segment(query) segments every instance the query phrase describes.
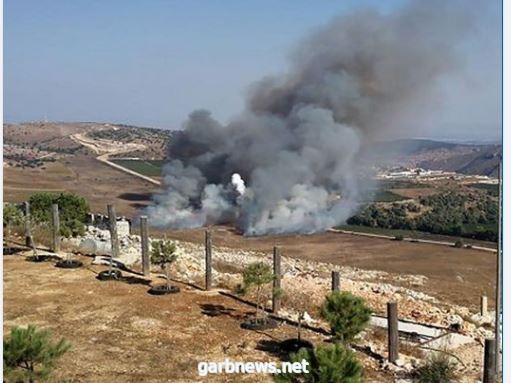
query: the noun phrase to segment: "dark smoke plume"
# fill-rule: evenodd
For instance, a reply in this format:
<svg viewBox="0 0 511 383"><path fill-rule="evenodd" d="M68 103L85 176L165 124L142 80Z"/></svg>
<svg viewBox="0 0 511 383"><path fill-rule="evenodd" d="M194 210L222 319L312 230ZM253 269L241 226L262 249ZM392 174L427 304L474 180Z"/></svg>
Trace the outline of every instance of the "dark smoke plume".
<svg viewBox="0 0 511 383"><path fill-rule="evenodd" d="M359 194L354 169L357 154L364 140L385 137L407 126L416 117L408 111L420 111L420 105L434 97L437 79L455 69L459 64L457 46L469 24L462 6L450 7L444 1L416 1L398 12L386 15L369 10L336 18L301 42L291 57L290 69L284 77L267 77L252 86L245 111L225 126L213 119L209 112L201 110L191 113L183 131L171 144L168 163L163 170L164 192L154 196L155 205L147 208L153 224L175 228L188 228L214 223L234 223L248 235L320 231L345 221L353 211Z"/></svg>

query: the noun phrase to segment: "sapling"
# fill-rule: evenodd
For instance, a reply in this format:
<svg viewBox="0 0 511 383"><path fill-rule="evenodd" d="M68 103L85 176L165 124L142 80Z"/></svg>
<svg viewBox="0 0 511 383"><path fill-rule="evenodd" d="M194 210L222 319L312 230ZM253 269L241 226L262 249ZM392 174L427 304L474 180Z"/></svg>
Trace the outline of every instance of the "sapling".
<svg viewBox="0 0 511 383"><path fill-rule="evenodd" d="M177 258L176 247L176 243L166 239L161 240L156 240L151 242L151 261L152 263L160 265L161 269L165 271L167 282L166 286L168 291L171 289L170 280L170 268L171 264L175 262Z"/></svg>
<svg viewBox="0 0 511 383"><path fill-rule="evenodd" d="M366 305L363 299L346 292L333 291L326 298L321 308L321 315L330 325L333 336L335 341L345 343L350 342L359 333L364 329L369 322L371 315L371 311Z"/></svg>
<svg viewBox="0 0 511 383"><path fill-rule="evenodd" d="M258 323L261 304L262 293L265 286L266 285L273 281L274 277L270 265L268 265L263 262L257 262L249 265L243 272L243 290L247 291L254 286L256 290L256 305L255 322Z"/></svg>
<svg viewBox="0 0 511 383"><path fill-rule="evenodd" d="M62 339L54 344L50 339L50 333L45 330L40 330L33 326L29 326L26 328L15 327L11 329L11 334L3 339L3 355L4 377L14 382L26 381L32 383L38 380L43 380L47 379L59 358L70 349L71 345L67 340Z"/></svg>

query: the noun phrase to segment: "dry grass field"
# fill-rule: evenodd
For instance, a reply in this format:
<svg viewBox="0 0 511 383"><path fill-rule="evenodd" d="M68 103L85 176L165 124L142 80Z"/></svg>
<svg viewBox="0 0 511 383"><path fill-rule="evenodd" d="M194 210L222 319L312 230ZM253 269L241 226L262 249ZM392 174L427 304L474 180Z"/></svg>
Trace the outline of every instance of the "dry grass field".
<svg viewBox="0 0 511 383"><path fill-rule="evenodd" d="M119 215L135 216L139 208L150 202L150 195L157 190L157 186L114 169L102 163L91 156L77 155L47 165L47 169L24 169L13 167L4 167L4 197L6 201L20 202L28 199L30 195L38 191L69 191L77 193L87 199L92 211L101 212L106 211L106 203L115 203Z"/></svg>

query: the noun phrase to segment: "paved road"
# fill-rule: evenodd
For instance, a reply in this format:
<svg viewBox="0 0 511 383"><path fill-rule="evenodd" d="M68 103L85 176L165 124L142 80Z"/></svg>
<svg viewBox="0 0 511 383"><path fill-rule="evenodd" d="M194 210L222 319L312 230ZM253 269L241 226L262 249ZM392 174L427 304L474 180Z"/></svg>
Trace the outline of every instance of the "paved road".
<svg viewBox="0 0 511 383"><path fill-rule="evenodd" d="M379 234L360 232L335 229L333 228L328 230L331 232L356 235L375 238L388 239L393 240L396 238L393 236ZM423 239L419 239L408 237L404 237L403 240L405 241L412 242L425 243L446 246L452 247L455 242L439 241ZM496 249L485 247L480 246L472 245L472 249L496 253Z"/></svg>

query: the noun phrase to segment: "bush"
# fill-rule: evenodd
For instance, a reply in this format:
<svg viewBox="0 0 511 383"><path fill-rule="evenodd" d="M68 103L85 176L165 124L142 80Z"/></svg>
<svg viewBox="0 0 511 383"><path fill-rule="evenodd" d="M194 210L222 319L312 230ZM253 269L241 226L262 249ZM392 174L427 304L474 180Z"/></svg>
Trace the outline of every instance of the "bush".
<svg viewBox="0 0 511 383"><path fill-rule="evenodd" d="M36 223L51 223L51 205L57 203L59 206L60 228L61 234L66 237L83 235L85 231L85 227L86 217L89 210L89 206L84 198L68 192L58 194L45 192L39 192L31 196L29 202L30 202L31 216Z"/></svg>
<svg viewBox="0 0 511 383"><path fill-rule="evenodd" d="M312 350L303 348L297 353L291 355L290 361L300 363L304 360L308 361L307 369L309 373L296 374L285 372L278 374L274 376L276 382L281 383L355 383L362 382L362 374L363 370L361 365L357 360L355 354L344 346L339 344L325 346L320 346Z"/></svg>
<svg viewBox="0 0 511 383"><path fill-rule="evenodd" d="M33 382L46 379L50 374L55 365L56 361L66 352L70 349L71 345L64 338L56 343L50 342L50 332L43 330L39 330L34 326L28 326L28 328L13 327L9 336L4 339L3 345L4 349L3 354L4 377L15 382L24 381Z"/></svg>
<svg viewBox="0 0 511 383"><path fill-rule="evenodd" d="M24 221L24 215L21 209L14 204L10 203L3 204L3 226L5 227L21 225Z"/></svg>
<svg viewBox="0 0 511 383"><path fill-rule="evenodd" d="M459 240L455 241L455 242L453 246L456 248L461 248L465 245L464 244L462 240Z"/></svg>
<svg viewBox="0 0 511 383"><path fill-rule="evenodd" d="M151 262L159 265L166 272L167 282L167 286L170 290L170 265L177 259L176 248L175 243L169 240L157 240L151 242Z"/></svg>
<svg viewBox="0 0 511 383"><path fill-rule="evenodd" d="M404 236L400 234L399 234L395 236L394 239L395 240L399 241L403 241L404 240Z"/></svg>
<svg viewBox="0 0 511 383"><path fill-rule="evenodd" d="M424 364L416 369L415 373L418 383L454 383L457 379L455 371L456 364L446 355L441 353L431 355Z"/></svg>
<svg viewBox="0 0 511 383"><path fill-rule="evenodd" d="M371 311L365 304L364 300L351 294L352 293L335 291L327 296L321 308L321 316L329 323L335 340L345 343L349 342L366 327L370 319Z"/></svg>
<svg viewBox="0 0 511 383"><path fill-rule="evenodd" d="M274 277L271 267L263 262L258 262L249 265L243 272L243 286L242 291L244 292L248 291L251 287L255 286L256 290L256 311L255 316L256 324L259 317L260 306L262 290L265 285L273 281Z"/></svg>

